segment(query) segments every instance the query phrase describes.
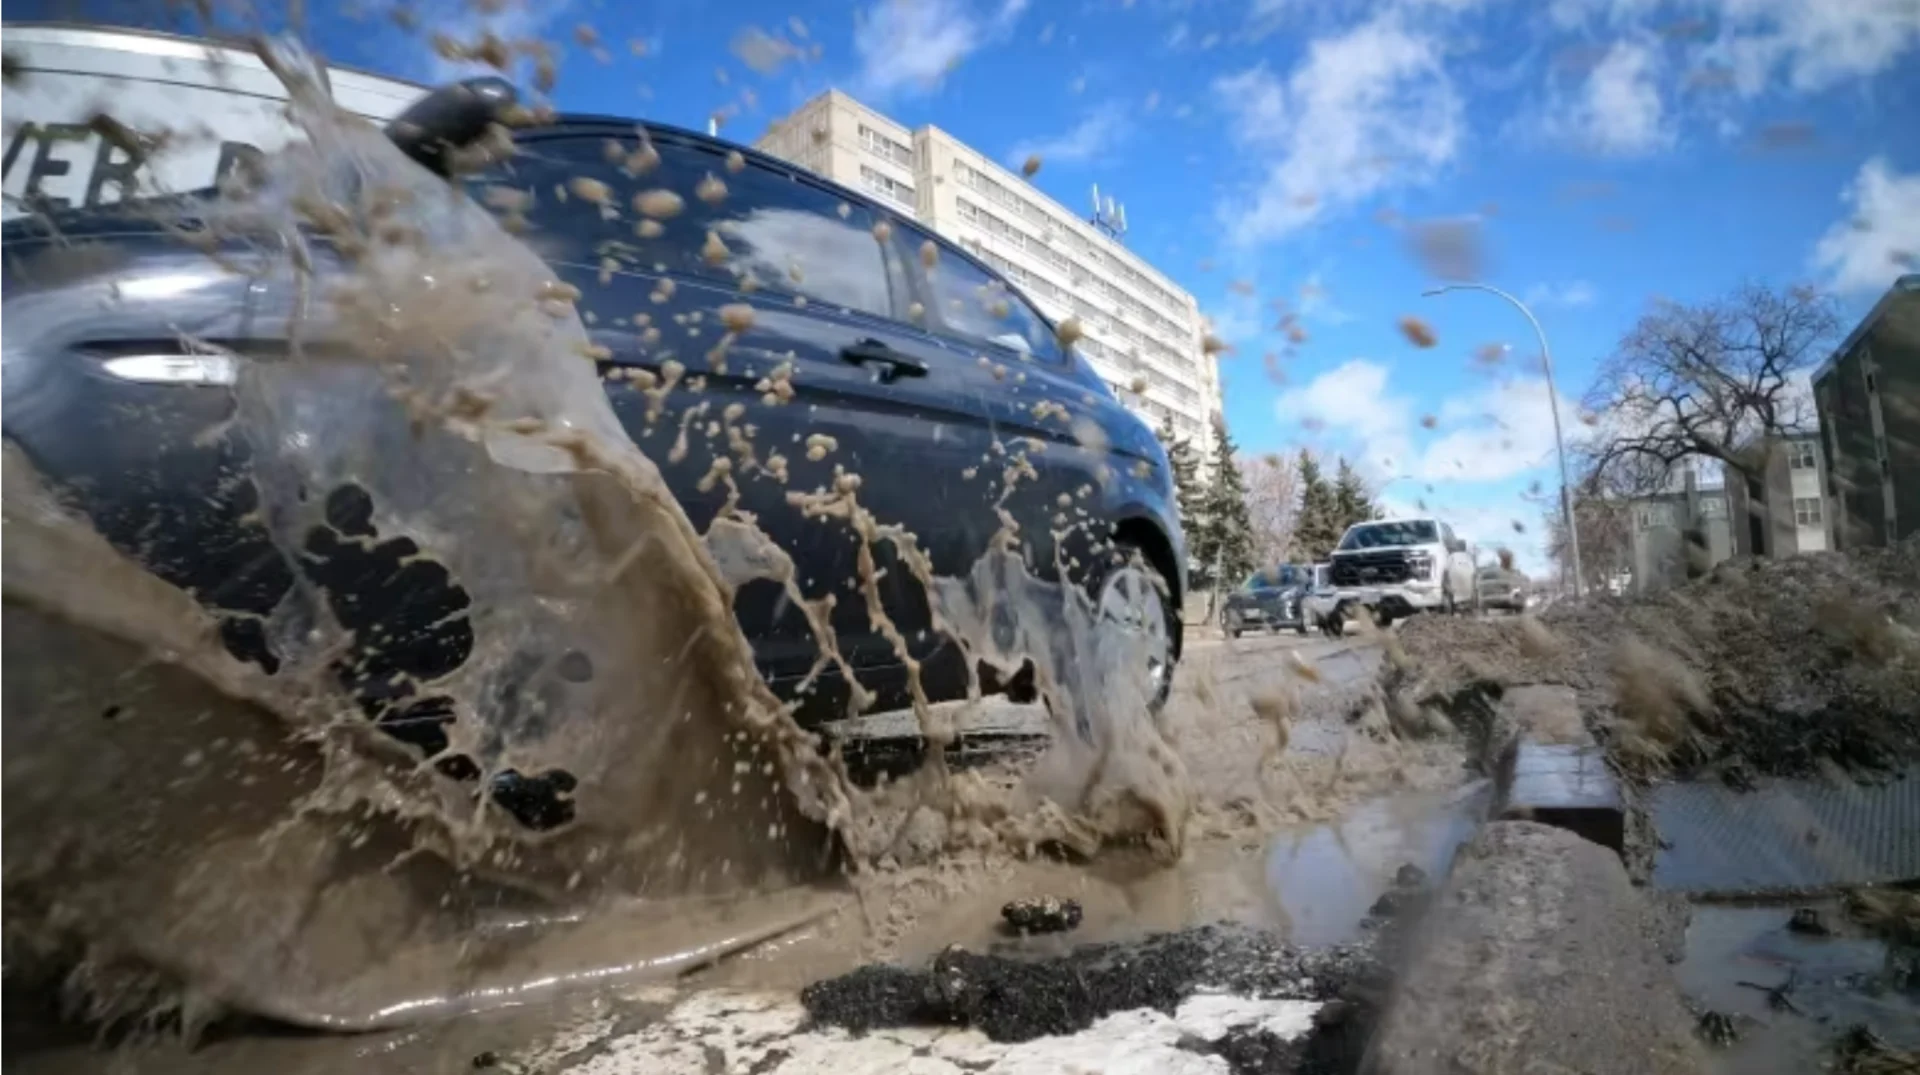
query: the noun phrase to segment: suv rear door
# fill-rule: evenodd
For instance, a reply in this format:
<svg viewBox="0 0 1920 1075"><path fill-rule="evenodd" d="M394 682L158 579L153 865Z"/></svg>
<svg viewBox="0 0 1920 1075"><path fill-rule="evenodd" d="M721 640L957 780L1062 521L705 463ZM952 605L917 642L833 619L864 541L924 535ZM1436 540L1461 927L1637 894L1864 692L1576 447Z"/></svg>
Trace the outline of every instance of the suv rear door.
<svg viewBox="0 0 1920 1075"><path fill-rule="evenodd" d="M523 137L519 156L487 182L512 191L480 195L529 219L528 242L582 293L579 307L596 342L613 406L636 443L658 464L697 528L706 529L737 487L736 506L793 557L807 598L834 597L832 620L843 654L860 670L900 670L897 649L869 616L858 573L861 540L846 518L809 515L793 497L832 491L842 475L858 475L857 499L882 523L929 530L946 508L936 496L963 467L940 429L928 423L906 385L951 388L951 373L927 369L909 342L907 286L886 227L862 202L797 169L687 134L610 126ZM735 612L769 678L790 685L808 675L819 653L804 615L772 582L753 582L738 591ZM926 601L884 540L873 547L880 596L898 630L919 649L927 644ZM880 673L883 702L899 704L900 676ZM844 695L831 676L821 690L830 702Z"/></svg>
<svg viewBox="0 0 1920 1075"><path fill-rule="evenodd" d="M1019 543L1031 571L1052 578L1058 553L1071 578L1084 581L1092 564L1092 547L1110 536L1120 489L1137 478L1130 472L1136 463L1153 461L1150 431L1127 414L1095 375L1056 338L1054 326L1006 282L962 251L912 224L900 222L891 230L913 287L913 352L946 376L903 387L917 409L941 431L959 468L939 474L941 500L956 506L921 534L940 573L961 574L986 550L1002 525L1000 507L1018 524ZM1008 480L1009 468L1020 455L1032 469Z"/></svg>

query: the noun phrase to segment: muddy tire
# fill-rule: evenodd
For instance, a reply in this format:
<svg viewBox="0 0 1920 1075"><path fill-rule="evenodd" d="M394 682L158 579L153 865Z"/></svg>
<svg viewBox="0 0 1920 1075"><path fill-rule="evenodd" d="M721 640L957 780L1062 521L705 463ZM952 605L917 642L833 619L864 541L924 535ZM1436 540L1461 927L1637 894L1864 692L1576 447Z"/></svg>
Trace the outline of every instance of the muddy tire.
<svg viewBox="0 0 1920 1075"><path fill-rule="evenodd" d="M1182 627L1178 608L1168 599L1173 585L1138 544L1117 536L1113 549L1121 555L1121 562L1110 564L1091 589L1096 617L1126 630L1141 632L1148 651L1151 707L1157 711L1165 702L1170 691ZM1229 637L1238 638L1239 631L1229 631Z"/></svg>
<svg viewBox="0 0 1920 1075"><path fill-rule="evenodd" d="M1352 616L1350 603L1343 602L1336 605L1331 614L1326 624L1326 628L1329 635L1336 638L1344 636L1348 619Z"/></svg>

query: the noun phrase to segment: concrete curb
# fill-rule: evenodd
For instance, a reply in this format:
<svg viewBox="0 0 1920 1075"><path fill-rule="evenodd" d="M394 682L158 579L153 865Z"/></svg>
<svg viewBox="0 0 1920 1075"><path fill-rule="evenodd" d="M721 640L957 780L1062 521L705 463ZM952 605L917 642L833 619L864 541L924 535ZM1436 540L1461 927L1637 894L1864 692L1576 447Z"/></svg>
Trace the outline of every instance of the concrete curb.
<svg viewBox="0 0 1920 1075"><path fill-rule="evenodd" d="M1705 1068L1681 997L1657 942L1655 922L1617 856L1567 830L1524 821L1493 821L1463 850L1410 941L1408 959L1362 1066L1363 1075L1454 1075L1505 1071L1580 1072L1586 1075L1695 1075Z"/></svg>
<svg viewBox="0 0 1920 1075"><path fill-rule="evenodd" d="M1531 820L1567 830L1625 857L1627 802L1601 748L1581 719L1577 696L1571 687L1556 685L1529 685L1508 688L1495 705L1494 727L1498 738L1497 759L1492 767L1496 791L1492 817L1497 820Z"/></svg>

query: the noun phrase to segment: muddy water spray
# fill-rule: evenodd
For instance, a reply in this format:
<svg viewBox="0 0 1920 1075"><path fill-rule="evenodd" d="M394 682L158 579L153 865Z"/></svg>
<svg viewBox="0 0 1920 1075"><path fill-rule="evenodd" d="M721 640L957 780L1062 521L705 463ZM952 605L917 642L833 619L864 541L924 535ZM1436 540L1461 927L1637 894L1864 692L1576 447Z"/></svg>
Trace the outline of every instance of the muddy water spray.
<svg viewBox="0 0 1920 1075"><path fill-rule="evenodd" d="M57 509L20 457L7 458L7 570L9 664L35 673L8 679L7 805L60 821L7 847L10 928L50 925L161 966L212 999L320 1026L373 1026L514 1001L568 983L679 970L781 928L809 912L793 899L747 905L719 897L816 883L873 852L857 822L870 805L765 688L731 613L731 589L756 576L792 583L792 566L743 519L695 532L653 465L624 434L605 398L570 290L461 192L415 166L376 130L334 108L311 59L284 44L262 53L287 86L306 141L280 155L254 193L216 205L211 232L268 252L254 271L301 324L292 356L241 355L231 430L250 444L260 521L289 565L406 538L461 584L472 648L456 670L428 681L386 683L398 696L444 698L446 746L428 760L377 733L341 685L341 667L379 651L320 587L299 583L260 625L283 664L271 677L227 655L205 610L136 567ZM1003 546L961 580L936 579L913 555L942 626L976 658L1010 669L1031 655L1062 732L1033 785L1013 799L943 780L921 786L940 808L993 835L1092 847L1116 832L1148 830L1176 854L1187 806L1182 772L1132 685L1139 655L1126 635L1101 630L1079 593L1039 581ZM566 775L570 823L531 834L478 792L506 773ZM550 912L638 900L632 927L617 959L579 943L546 943L574 917ZM124 711L125 692L139 693L138 720L102 722L75 715ZM860 513L867 542L911 541ZM488 930L499 913L552 929ZM439 763L453 757L478 772L461 780ZM945 741L923 701L918 707L931 740ZM48 663L33 645L53 644L69 661Z"/></svg>

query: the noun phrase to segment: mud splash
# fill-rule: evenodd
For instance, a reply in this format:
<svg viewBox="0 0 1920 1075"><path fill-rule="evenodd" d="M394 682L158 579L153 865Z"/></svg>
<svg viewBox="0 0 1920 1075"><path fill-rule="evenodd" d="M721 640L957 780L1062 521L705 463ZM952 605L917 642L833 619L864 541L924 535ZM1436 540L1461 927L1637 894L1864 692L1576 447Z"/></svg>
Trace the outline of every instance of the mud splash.
<svg viewBox="0 0 1920 1075"><path fill-rule="evenodd" d="M809 919L836 892L835 878L891 845L902 795L960 822L952 831L1033 847L1063 842L1089 853L1110 838L1145 834L1164 857L1178 856L1189 803L1184 774L1127 670L1141 666L1137 641L1102 628L1079 591L1032 579L1007 538L964 579L934 579L903 534L888 531L857 508L857 480L836 486L839 509L862 519L864 581L872 594L872 544L887 540L920 568L939 626L972 657L1011 671L1031 657L1056 721L1056 744L1032 779L1010 790L931 771L876 798L863 794L763 684L731 611L733 589L759 576L793 587L793 565L742 516L698 533L608 405L571 292L482 208L405 158L382 134L332 106L315 63L285 41L261 51L286 84L306 140L279 156L255 191L216 204L210 233L261 252L246 270L299 294L291 355L228 354L240 370L228 430L250 444L259 521L298 582L256 627L278 661L273 671L234 659L202 606L128 560L59 506L24 459L9 451L6 470L6 809L49 822L6 843L8 973L28 954L79 962L73 985L102 1017L155 997L102 994L98 969L133 959L181 985L167 998L192 1020L228 1006L313 1026L362 1029L515 1002L571 985L678 972ZM314 580L316 562L348 563L399 540L403 573L426 562L464 588L436 622L470 639L467 659L437 675L417 674L385 648L395 644ZM533 832L488 791L538 785L551 823ZM375 726L390 720L432 723L438 737L425 757ZM824 652L834 652L823 614L804 600ZM919 706L929 740L949 737Z"/></svg>

